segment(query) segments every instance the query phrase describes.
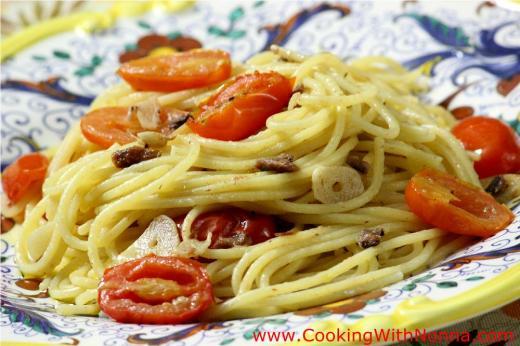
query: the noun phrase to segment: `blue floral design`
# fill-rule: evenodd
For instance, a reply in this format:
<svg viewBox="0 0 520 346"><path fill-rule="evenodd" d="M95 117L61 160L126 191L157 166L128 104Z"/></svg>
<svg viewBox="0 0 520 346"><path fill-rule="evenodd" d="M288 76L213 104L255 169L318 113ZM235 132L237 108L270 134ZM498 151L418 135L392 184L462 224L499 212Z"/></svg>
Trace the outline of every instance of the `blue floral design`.
<svg viewBox="0 0 520 346"><path fill-rule="evenodd" d="M49 319L39 313L35 312L33 308L29 309L10 300L3 295L0 296L1 313L8 315L9 319L12 323L20 323L40 333L47 334L60 337L76 335L81 333L82 329L73 332L69 332L62 330L54 325Z"/></svg>
<svg viewBox="0 0 520 346"><path fill-rule="evenodd" d="M450 48L442 51L426 54L404 62L404 65L408 68L413 69L427 62L437 58L437 62L450 58L456 58L454 62L458 67L451 76L453 84L458 85L458 77L465 71L472 68L479 68L499 78L506 79L520 73L520 47L506 47L498 43L496 39L497 33L501 30L517 23L512 21L503 23L491 29L486 29L480 30L478 37L478 43L472 44L469 37L462 28L449 26L432 16L412 13L396 16L395 21L404 18L410 18L417 22L421 28L429 34L434 40Z"/></svg>

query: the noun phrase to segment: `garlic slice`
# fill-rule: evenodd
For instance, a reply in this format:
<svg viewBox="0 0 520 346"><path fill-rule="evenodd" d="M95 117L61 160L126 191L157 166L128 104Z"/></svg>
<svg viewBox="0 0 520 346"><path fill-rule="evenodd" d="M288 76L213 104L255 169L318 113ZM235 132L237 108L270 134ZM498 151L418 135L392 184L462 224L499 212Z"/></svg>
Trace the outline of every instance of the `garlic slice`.
<svg viewBox="0 0 520 346"><path fill-rule="evenodd" d="M118 262L120 263L145 256L152 253L161 256L170 256L174 254L176 249L180 242L180 238L178 232L176 224L172 219L165 215L160 215L153 219L152 221L140 237L118 256Z"/></svg>
<svg viewBox="0 0 520 346"><path fill-rule="evenodd" d="M344 202L356 197L362 194L364 190L364 186L360 174L355 170L348 166L322 166L315 169L312 174L312 188L315 198L319 201L326 204Z"/></svg>
<svg viewBox="0 0 520 346"><path fill-rule="evenodd" d="M167 143L168 140L166 136L159 132L151 131L145 131L137 134L138 137L144 144L149 146L153 148L159 148L164 147Z"/></svg>
<svg viewBox="0 0 520 346"><path fill-rule="evenodd" d="M49 245L51 240L53 229L53 223L49 222L45 224L36 228L29 236L27 243L27 249L30 259L35 262L39 260Z"/></svg>
<svg viewBox="0 0 520 346"><path fill-rule="evenodd" d="M160 106L156 98L154 98L141 102L134 106L130 107L130 112L132 112L136 115L141 126L145 129L150 130L157 129L160 124Z"/></svg>

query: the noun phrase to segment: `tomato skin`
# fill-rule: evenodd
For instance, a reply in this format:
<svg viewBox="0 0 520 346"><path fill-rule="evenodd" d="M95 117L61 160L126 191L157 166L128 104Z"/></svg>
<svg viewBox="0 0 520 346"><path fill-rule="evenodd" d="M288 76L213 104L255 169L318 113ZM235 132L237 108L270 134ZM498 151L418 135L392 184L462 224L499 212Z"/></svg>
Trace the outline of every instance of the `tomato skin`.
<svg viewBox="0 0 520 346"><path fill-rule="evenodd" d="M197 49L165 56L151 56L127 62L121 65L117 73L136 90L148 91L171 92L194 88L198 88L221 82L230 77L231 73L231 60L230 55L226 52L218 50L212 50Z"/></svg>
<svg viewBox="0 0 520 346"><path fill-rule="evenodd" d="M115 143L123 144L127 144L136 140L135 134L144 130L136 117L128 117L128 107L106 107L94 110L84 115L80 122L80 127L83 134L88 140L104 148L108 148Z"/></svg>
<svg viewBox="0 0 520 346"><path fill-rule="evenodd" d="M257 133L265 124L268 117L281 111L287 106L292 93L292 85L291 80L275 72L260 73L256 72L249 74L241 75L226 84L216 93L200 106L198 111L194 113L194 118L187 122L192 131L203 137L229 141L238 141Z"/></svg>
<svg viewBox="0 0 520 346"><path fill-rule="evenodd" d="M192 321L213 304L214 300L211 283L206 271L200 263L192 259L176 257L165 257L149 255L141 258L134 260L106 269L98 290L98 302L101 310L116 321L126 323L165 324L174 324ZM143 286L147 280L157 280L170 281L176 288L172 295L168 296L167 292L156 292L150 297L142 295L136 288L136 284ZM180 307L171 303L172 297L178 297L183 296L188 298L189 302ZM160 299L166 297L164 301Z"/></svg>
<svg viewBox="0 0 520 346"><path fill-rule="evenodd" d="M511 127L499 120L482 116L475 116L461 120L452 130L453 134L462 142L466 150L481 150L481 159L475 162L474 166L480 178L484 178L496 175L508 173L520 173L520 138Z"/></svg>
<svg viewBox="0 0 520 346"><path fill-rule="evenodd" d="M143 128L135 115L129 116L129 107L106 107L94 110L84 115L80 122L80 126L82 133L87 140L100 146L105 149L116 143L124 145L136 141L138 132L149 131ZM183 116L186 112L174 109L161 108L159 117L160 121L159 128L156 130L166 135L172 130L169 125L175 125L179 116Z"/></svg>
<svg viewBox="0 0 520 346"><path fill-rule="evenodd" d="M212 233L212 236L210 248L227 248L233 246L232 241L237 245L252 245L260 243L275 237L276 225L274 218L268 215L263 215L250 212L237 208L228 208L222 210L206 212L198 216L192 223L191 232L192 236L201 241L207 240L208 234ZM184 216L175 218L179 230L181 228Z"/></svg>
<svg viewBox="0 0 520 346"><path fill-rule="evenodd" d="M490 237L507 226L513 221L514 215L508 208L500 204L489 194L473 186L450 175L433 169L427 168L414 175L405 189L405 198L409 208L420 218L425 222L439 228L453 233L483 237Z"/></svg>
<svg viewBox="0 0 520 346"><path fill-rule="evenodd" d="M11 203L15 203L19 201L30 188L35 187L41 188L43 182L46 174L49 163L49 160L44 155L37 153L30 153L20 157L5 169L2 174L2 185L3 189Z"/></svg>

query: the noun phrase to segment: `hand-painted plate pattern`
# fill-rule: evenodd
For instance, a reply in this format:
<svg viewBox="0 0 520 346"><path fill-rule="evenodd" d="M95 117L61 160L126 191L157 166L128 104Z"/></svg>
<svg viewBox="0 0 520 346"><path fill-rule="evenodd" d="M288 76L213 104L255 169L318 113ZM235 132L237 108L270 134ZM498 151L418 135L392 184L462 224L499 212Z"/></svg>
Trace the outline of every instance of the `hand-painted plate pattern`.
<svg viewBox="0 0 520 346"><path fill-rule="evenodd" d="M423 98L452 110L458 117L485 114L503 119L520 131L520 14L502 9L488 2L455 2L438 4L414 1L364 2L255 1L251 2L201 2L179 14L152 12L137 18L119 20L115 26L92 34L64 33L35 44L3 63L1 73L2 89L1 102L2 168L22 154L56 144L87 109L94 96L119 80L113 73L120 62L147 55L155 49L185 50L200 47L218 48L230 51L236 60L243 60L275 43L308 54L324 50L333 52L343 58L373 54L382 54L395 58L411 68L422 66L431 71L433 90ZM452 255L435 268L386 288L335 304L271 317L177 326L120 325L102 317L63 317L54 313L53 302L42 292L27 290L32 284L22 283L14 262L14 247L0 239L1 303L0 325L3 340L26 340L81 344L119 345L134 344L224 345L251 342L253 333L259 330L300 330L313 322L332 317L350 324L366 316L391 313L399 303L411 297L422 295L437 300L458 294L479 285L520 262L520 206L516 206L516 222L502 232Z"/></svg>

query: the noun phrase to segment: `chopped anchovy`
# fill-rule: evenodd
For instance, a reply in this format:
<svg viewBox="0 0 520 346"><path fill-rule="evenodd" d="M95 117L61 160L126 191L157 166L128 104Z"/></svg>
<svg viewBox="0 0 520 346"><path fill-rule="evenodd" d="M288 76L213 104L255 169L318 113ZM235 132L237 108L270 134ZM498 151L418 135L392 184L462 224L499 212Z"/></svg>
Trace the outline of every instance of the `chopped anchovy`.
<svg viewBox="0 0 520 346"><path fill-rule="evenodd" d="M230 237L223 238L219 238L216 242L212 247L213 248L223 249L227 248L231 248L237 246L248 246L253 244L252 238L248 235L244 233L240 232L241 233L236 233L234 234Z"/></svg>
<svg viewBox="0 0 520 346"><path fill-rule="evenodd" d="M486 188L486 192L490 193L493 196L497 196L499 195L507 189L508 185L506 181L503 176L499 175L499 176L494 177Z"/></svg>
<svg viewBox="0 0 520 346"><path fill-rule="evenodd" d="M13 228L15 223L13 219L6 217L3 215L1 215L1 224L0 231L1 233L5 233L12 229Z"/></svg>
<svg viewBox="0 0 520 346"><path fill-rule="evenodd" d="M361 248L366 249L371 247L376 246L380 243L383 236L384 236L384 232L383 228L378 227L376 228L368 229L364 229L360 234L358 238L358 244Z"/></svg>
<svg viewBox="0 0 520 346"><path fill-rule="evenodd" d="M361 173L364 174L368 173L370 166L368 162L362 160L361 158L353 156L353 157L348 158L347 163L349 165L356 170Z"/></svg>
<svg viewBox="0 0 520 346"><path fill-rule="evenodd" d="M143 161L152 159L156 158L160 156L160 152L157 150L145 148L138 146L134 146L116 151L112 154L112 160L114 164L117 168L126 168Z"/></svg>
<svg viewBox="0 0 520 346"><path fill-rule="evenodd" d="M292 172L297 170L297 166L294 163L294 157L289 154L283 153L273 158L265 158L257 160L256 164L256 168L262 171L273 171L281 173L286 172Z"/></svg>

